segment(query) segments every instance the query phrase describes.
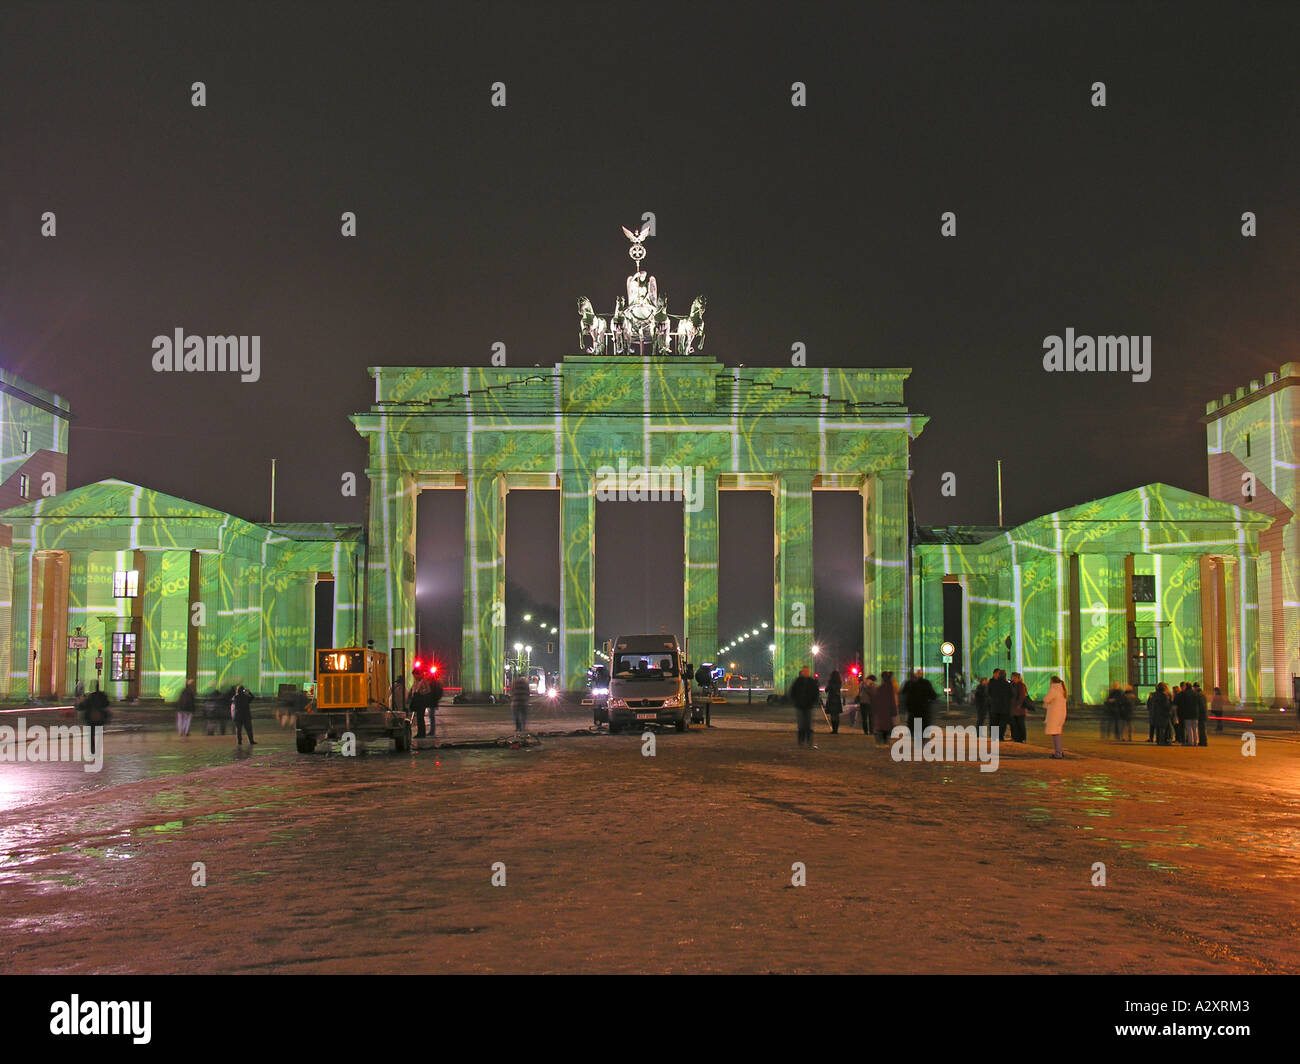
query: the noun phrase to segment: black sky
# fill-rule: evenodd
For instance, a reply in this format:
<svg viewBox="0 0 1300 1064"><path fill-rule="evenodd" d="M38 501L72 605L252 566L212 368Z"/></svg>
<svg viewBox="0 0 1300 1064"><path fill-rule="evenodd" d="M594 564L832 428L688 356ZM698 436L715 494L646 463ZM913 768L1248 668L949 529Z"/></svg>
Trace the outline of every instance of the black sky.
<svg viewBox="0 0 1300 1064"><path fill-rule="evenodd" d="M1003 457L1008 523L1155 480L1204 491L1203 402L1297 357L1298 10L1289 4L1110 4L691 5L180 5L5 4L0 16L0 364L72 401L71 484L115 476L265 521L271 456L279 458L279 519L361 521L362 501L339 495L340 473L364 469L364 447L345 417L370 402L369 364L485 364L495 341L507 343L511 364L553 363L576 346L575 297L610 305L627 271L622 226L656 212L649 264L676 309L701 291L709 297L709 352L727 364L782 365L800 340L812 365L913 366L908 402L933 420L913 446L915 511L922 523L995 523L994 461ZM151 371L151 337L175 329L262 336L263 376L257 384ZM1042 339L1071 325L1081 333L1151 334L1153 379L1043 373ZM724 532L724 556L758 556L761 609L770 541L739 520ZM542 538L510 571L540 595L554 558ZM339 236L341 211L358 213L358 238ZM939 215L957 212L958 237L940 238ZM57 211L58 237L39 236L44 210ZM208 107L190 107L190 84L206 82ZM791 82L807 83L808 107L790 106ZM1239 235L1244 210L1257 212L1259 236ZM492 82L506 82L508 107L490 107ZM1089 106L1092 82L1106 82L1108 106ZM958 474L956 498L939 495L945 471ZM659 534L627 529L630 551ZM852 549L838 565L852 581Z"/></svg>

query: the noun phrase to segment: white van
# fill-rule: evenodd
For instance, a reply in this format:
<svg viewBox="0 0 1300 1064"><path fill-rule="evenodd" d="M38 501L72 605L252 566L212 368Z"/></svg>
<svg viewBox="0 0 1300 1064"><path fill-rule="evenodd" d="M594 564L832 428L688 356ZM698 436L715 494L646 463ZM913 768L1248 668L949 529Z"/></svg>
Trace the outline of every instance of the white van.
<svg viewBox="0 0 1300 1064"><path fill-rule="evenodd" d="M674 725L679 733L686 730L690 711L688 685L690 679L683 674L684 663L676 636L659 634L623 636L613 641L610 648L608 709L609 731L614 735L626 728L643 724Z"/></svg>

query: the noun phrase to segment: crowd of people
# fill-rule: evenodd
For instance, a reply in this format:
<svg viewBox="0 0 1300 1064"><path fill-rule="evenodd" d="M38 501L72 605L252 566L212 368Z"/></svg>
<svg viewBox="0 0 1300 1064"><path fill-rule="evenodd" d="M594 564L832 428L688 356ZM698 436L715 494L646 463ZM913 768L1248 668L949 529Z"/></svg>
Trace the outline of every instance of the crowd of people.
<svg viewBox="0 0 1300 1064"><path fill-rule="evenodd" d="M795 707L798 745L817 749L813 741L812 714L815 707L822 706L833 734L838 734L840 719L847 712L851 725L859 719L864 734L874 734L878 746L888 744L893 728L899 723L923 729L932 723L932 709L938 694L919 668L899 687L892 672L866 676L859 685L855 673L849 675L850 691L837 669L827 680L824 702L819 687L808 666L804 666L787 693ZM1034 708L1021 673L995 669L991 677L981 678L974 692L978 728L987 726L1000 741L1027 742L1027 716ZM1045 734L1053 738L1053 758L1064 758L1063 733L1069 694L1061 677L1053 675L1043 702Z"/></svg>

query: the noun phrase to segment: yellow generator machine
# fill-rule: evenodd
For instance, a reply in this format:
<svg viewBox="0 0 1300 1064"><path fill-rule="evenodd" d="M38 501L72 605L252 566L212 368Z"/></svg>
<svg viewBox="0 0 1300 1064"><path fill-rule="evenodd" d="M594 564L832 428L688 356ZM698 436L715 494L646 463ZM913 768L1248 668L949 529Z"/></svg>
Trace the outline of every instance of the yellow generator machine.
<svg viewBox="0 0 1300 1064"><path fill-rule="evenodd" d="M411 724L407 715L392 708L389 701L388 654L368 648L333 648L316 651L316 697L297 718L297 748L300 753L312 753L321 737L337 739L349 731L359 739L393 738L396 752L410 751L411 745Z"/></svg>

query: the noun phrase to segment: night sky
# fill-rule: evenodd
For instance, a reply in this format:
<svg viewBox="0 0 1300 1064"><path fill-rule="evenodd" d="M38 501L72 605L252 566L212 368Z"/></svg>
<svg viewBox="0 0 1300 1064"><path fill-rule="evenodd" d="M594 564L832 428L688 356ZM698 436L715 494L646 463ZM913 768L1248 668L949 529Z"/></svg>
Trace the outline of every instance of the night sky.
<svg viewBox="0 0 1300 1064"><path fill-rule="evenodd" d="M792 343L806 343L810 366L913 366L907 401L933 420L913 446L915 511L922 524L996 524L995 459L1003 458L1007 523L1154 481L1205 491L1203 403L1296 357L1300 12L1291 4L1124 4L784 6L774 19L755 6L569 5L211 5L5 4L0 20L0 364L72 402L70 485L116 476L261 521L268 519L269 459L279 458L277 519L361 522L365 499L340 496L341 473L364 470L364 446L346 416L370 404L369 365L486 365L494 341L507 344L510 365L550 365L577 348L575 298L587 294L606 314L630 267L620 227L656 213L647 265L679 314L699 292L708 297L708 353L726 364L787 365ZM598 631L681 617L680 580L647 580L614 593L602 575L625 556L662 571L680 564L680 509L665 504L602 504L598 527ZM724 501L721 634L771 618L769 499ZM818 620L844 655L861 634L860 540L851 496L818 501ZM457 637L462 499L421 499L422 627ZM153 372L151 339L176 330L262 336L262 380ZM558 603L553 495L512 496L509 576L515 598ZM1151 335L1152 379L1043 372L1043 337L1065 331ZM357 238L339 235L342 211L358 214ZM941 212L957 212L957 237L940 237ZM57 212L57 237L40 236L43 211ZM191 107L191 82L206 82L207 107ZM1257 213L1258 236L1241 236L1241 212ZM793 81L807 84L807 107L790 106ZM507 84L507 107L489 106L495 81ZM956 497L940 496L942 473L957 474ZM1106 83L1107 107L1090 106L1094 81Z"/></svg>

